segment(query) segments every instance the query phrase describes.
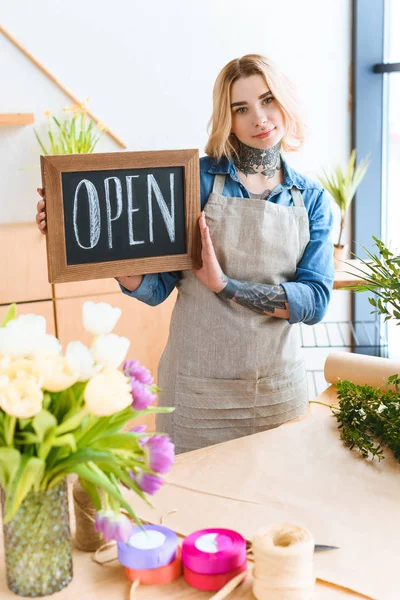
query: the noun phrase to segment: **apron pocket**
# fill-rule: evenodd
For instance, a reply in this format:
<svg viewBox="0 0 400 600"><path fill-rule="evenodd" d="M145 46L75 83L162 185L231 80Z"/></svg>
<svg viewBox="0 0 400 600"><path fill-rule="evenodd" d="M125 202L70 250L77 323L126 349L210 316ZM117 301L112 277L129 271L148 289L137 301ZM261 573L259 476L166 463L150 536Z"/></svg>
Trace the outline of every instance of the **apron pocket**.
<svg viewBox="0 0 400 600"><path fill-rule="evenodd" d="M182 375L178 375L176 380L175 395L176 407L183 407L191 409L218 410L222 409L226 410L233 409L253 408L255 404L256 384L256 380L228 379L218 379L196 378Z"/></svg>
<svg viewBox="0 0 400 600"><path fill-rule="evenodd" d="M175 410L173 414L173 419L175 434L179 431L186 434L191 430L202 438L212 439L211 443L216 443L213 438L212 429L216 434L218 430L229 430L228 438L244 436L243 429L250 433L254 420L254 415L256 384L256 380L219 379L197 378L179 375L176 380L175 395ZM203 435L199 430L207 430L208 434L204 431Z"/></svg>
<svg viewBox="0 0 400 600"><path fill-rule="evenodd" d="M250 418L245 416L236 418L232 418L226 416L221 419L221 415L215 416L207 414L206 417L194 418L185 416L187 412L181 413L176 410L173 412L174 418L174 426L183 427L189 429L224 429L252 427L254 422L254 411L252 411Z"/></svg>
<svg viewBox="0 0 400 600"><path fill-rule="evenodd" d="M261 378L257 380L256 400L256 408L276 407L269 413L274 413L279 414L293 409L296 405L308 402L308 394L307 377L303 362L300 365L287 372L268 377Z"/></svg>
<svg viewBox="0 0 400 600"><path fill-rule="evenodd" d="M253 433L258 433L264 431L268 429L277 427L284 424L305 414L308 407L308 403L302 403L295 408L284 413L276 414L271 415L267 417L258 417L254 419L254 424Z"/></svg>
<svg viewBox="0 0 400 600"><path fill-rule="evenodd" d="M253 432L252 428L245 428L241 427L215 430L205 429L198 429L194 430L191 428L178 427L175 432L174 436L175 450L177 454L202 448L229 441L252 434Z"/></svg>
<svg viewBox="0 0 400 600"><path fill-rule="evenodd" d="M196 449L248 435L276 427L291 419L298 417L305 412L308 403L307 382L303 364L287 373L271 377L249 380L211 379L190 377L182 375L177 375L175 389L175 410L172 414L173 424L173 440L179 452Z"/></svg>

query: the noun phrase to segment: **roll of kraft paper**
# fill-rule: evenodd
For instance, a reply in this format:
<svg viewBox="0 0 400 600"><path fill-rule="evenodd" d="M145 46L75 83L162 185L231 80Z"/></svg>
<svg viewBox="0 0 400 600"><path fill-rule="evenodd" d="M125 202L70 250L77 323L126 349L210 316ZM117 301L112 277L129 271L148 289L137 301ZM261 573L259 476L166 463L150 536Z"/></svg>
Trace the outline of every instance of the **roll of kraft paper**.
<svg viewBox="0 0 400 600"><path fill-rule="evenodd" d="M182 545L182 560L185 567L196 573L209 575L227 573L242 566L246 561L246 541L240 534L232 530L217 528L210 528L197 531L186 537Z"/></svg>
<svg viewBox="0 0 400 600"><path fill-rule="evenodd" d="M178 538L177 534L168 528L160 525L143 525L143 529L139 527L133 528L131 535L127 543L118 542L118 558L121 564L126 567L131 569L142 570L154 569L168 565L176 558L178 546Z"/></svg>
<svg viewBox="0 0 400 600"><path fill-rule="evenodd" d="M125 567L126 574L132 582L139 580L141 585L154 585L167 584L177 579L181 576L182 572L181 547L178 547L176 558L170 563L168 565L153 569L142 570Z"/></svg>
<svg viewBox="0 0 400 600"><path fill-rule="evenodd" d="M358 385L369 385L373 387L385 389L388 377L396 374L400 374L400 361L383 358L351 353L333 353L328 356L325 362L324 373L325 378L328 383L336 384L339 380L349 380ZM394 386L389 386L390 389L394 389Z"/></svg>
<svg viewBox="0 0 400 600"><path fill-rule="evenodd" d="M279 526L274 526L266 530L262 530L253 537L252 546L254 558L253 580L253 594L257 600L312 600L315 584L315 578L313 571L314 538L310 532L294 525L285 523Z"/></svg>

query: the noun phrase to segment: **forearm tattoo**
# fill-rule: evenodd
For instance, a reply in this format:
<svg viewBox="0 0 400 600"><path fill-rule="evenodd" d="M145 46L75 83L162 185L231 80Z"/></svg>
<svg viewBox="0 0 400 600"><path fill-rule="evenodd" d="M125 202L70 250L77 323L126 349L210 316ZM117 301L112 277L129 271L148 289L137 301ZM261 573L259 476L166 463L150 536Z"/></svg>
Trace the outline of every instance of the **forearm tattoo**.
<svg viewBox="0 0 400 600"><path fill-rule="evenodd" d="M252 282L247 282L230 279L224 275L223 279L226 283L226 287L218 293L218 295L231 300L256 312L263 314L274 314L277 309L284 310L289 310L287 295L284 289L281 285L275 285L263 284Z"/></svg>
<svg viewBox="0 0 400 600"><path fill-rule="evenodd" d="M246 176L252 174L260 173L267 178L272 178L282 167L280 152L280 142L268 149L260 149L249 146L238 141L237 156L235 155L234 160L236 167Z"/></svg>

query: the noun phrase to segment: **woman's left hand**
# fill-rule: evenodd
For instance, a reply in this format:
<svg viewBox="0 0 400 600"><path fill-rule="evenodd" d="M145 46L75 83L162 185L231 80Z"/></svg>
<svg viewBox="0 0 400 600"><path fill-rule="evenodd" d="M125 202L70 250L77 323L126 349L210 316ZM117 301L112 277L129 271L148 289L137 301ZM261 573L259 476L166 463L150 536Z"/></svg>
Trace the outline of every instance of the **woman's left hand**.
<svg viewBox="0 0 400 600"><path fill-rule="evenodd" d="M227 286L227 278L221 268L217 259L210 235L208 226L206 224L204 210L199 219L199 224L201 237L202 251L202 260L203 266L199 269L193 271L197 278L210 290L217 293Z"/></svg>

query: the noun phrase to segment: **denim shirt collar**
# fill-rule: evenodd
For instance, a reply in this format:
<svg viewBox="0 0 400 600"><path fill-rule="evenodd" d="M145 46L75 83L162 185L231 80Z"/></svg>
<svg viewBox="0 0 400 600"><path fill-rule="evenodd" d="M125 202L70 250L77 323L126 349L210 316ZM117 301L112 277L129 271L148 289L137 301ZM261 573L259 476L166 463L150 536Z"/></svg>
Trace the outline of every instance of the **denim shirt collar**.
<svg viewBox="0 0 400 600"><path fill-rule="evenodd" d="M281 159L284 177L284 181L282 185L288 189L292 188L293 186L299 189L304 189L307 187L307 183L301 175L292 169L281 154ZM217 161L208 169L208 173L213 174L219 174L230 175L235 182L240 182L234 162L226 157L222 157L219 161Z"/></svg>

